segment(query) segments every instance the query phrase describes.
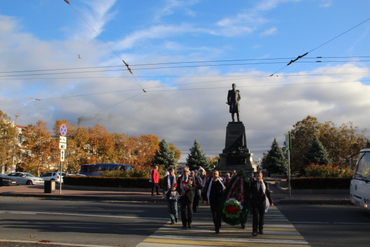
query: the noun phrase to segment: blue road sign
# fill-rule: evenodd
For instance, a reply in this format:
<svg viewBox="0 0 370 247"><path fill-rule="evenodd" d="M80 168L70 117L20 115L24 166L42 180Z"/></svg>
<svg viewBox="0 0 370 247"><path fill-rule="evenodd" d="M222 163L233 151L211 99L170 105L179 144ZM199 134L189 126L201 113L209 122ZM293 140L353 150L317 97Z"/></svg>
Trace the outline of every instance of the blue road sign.
<svg viewBox="0 0 370 247"><path fill-rule="evenodd" d="M62 124L60 127L60 133L63 137L64 136L67 134L67 128L65 124Z"/></svg>

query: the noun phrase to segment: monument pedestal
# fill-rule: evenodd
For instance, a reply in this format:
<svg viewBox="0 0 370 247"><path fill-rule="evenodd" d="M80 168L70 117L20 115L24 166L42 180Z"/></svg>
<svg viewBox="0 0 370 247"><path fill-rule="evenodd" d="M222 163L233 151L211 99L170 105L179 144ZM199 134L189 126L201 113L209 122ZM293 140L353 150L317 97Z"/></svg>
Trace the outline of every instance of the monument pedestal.
<svg viewBox="0 0 370 247"><path fill-rule="evenodd" d="M222 172L222 176L227 172L239 171L242 169L247 173L256 171L256 166L253 160L253 155L247 147L244 123L240 122L229 122L226 131L225 148L220 155L220 159L216 169Z"/></svg>
<svg viewBox="0 0 370 247"><path fill-rule="evenodd" d="M223 176L226 172L233 172L234 170L239 171L243 169L247 174L256 170L256 165L254 164L253 157L253 153L237 154L230 153L226 154L225 153L221 153L222 154L219 154L220 158L219 162L216 168L217 170L222 171Z"/></svg>

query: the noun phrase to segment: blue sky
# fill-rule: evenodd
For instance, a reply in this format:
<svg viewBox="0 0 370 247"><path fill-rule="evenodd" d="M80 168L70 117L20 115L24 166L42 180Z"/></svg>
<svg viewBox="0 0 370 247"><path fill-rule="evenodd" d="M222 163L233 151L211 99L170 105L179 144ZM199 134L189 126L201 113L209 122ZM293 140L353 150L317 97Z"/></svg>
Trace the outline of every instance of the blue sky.
<svg viewBox="0 0 370 247"><path fill-rule="evenodd" d="M57 119L66 119L74 124L83 119L81 123L90 126L99 123L106 126L108 130L131 135L154 134L171 142L183 152L183 162L196 138L207 155L218 155L224 147L226 125L231 118L225 103L227 92L235 82L241 93L241 118L246 127L248 147L257 159L269 149L274 137L283 145L285 132L291 129L294 124L309 115L317 117L320 122L332 121L338 125L351 122L363 129L368 128L369 124L364 114L370 106L369 93L369 63L370 15L370 2L365 0L349 1L337 0L267 0L253 1L169 0L165 1L85 0L70 0L71 6L60 0L0 1L0 109L12 117L19 113L18 123L24 125L34 123L40 120L47 122L51 128ZM286 67L288 61L309 52L305 57ZM129 63L135 78L128 72L121 59ZM27 76L15 71L27 71ZM89 26L98 32L104 42Z"/></svg>

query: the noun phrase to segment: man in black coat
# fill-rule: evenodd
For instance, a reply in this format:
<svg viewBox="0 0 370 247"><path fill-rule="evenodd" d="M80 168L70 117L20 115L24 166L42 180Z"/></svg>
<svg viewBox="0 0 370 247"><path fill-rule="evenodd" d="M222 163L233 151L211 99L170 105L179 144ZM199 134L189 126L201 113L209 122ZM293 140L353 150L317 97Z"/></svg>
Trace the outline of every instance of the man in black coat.
<svg viewBox="0 0 370 247"><path fill-rule="evenodd" d="M217 170L214 170L212 174L212 178L206 184L204 192L207 199L207 205L210 205L212 215L214 224L215 226L215 233L218 234L221 227L221 215L222 211L221 198L222 193L225 189L225 188Z"/></svg>
<svg viewBox="0 0 370 247"><path fill-rule="evenodd" d="M191 228L192 217L193 211L192 212L193 196L193 192L195 188L194 181L189 175L189 167L185 167L182 175L178 178L177 185L177 190L180 195L181 195L180 199L181 217L183 226L182 229ZM186 214L187 211L187 216Z"/></svg>
<svg viewBox="0 0 370 247"><path fill-rule="evenodd" d="M259 232L259 233L263 235L264 216L266 208L266 201L268 198L270 206L273 206L273 204L268 184L264 182L262 178L263 176L261 172L257 172L255 175L256 180L252 180L251 183L251 201L253 213L253 231L252 235L257 237L257 228Z"/></svg>

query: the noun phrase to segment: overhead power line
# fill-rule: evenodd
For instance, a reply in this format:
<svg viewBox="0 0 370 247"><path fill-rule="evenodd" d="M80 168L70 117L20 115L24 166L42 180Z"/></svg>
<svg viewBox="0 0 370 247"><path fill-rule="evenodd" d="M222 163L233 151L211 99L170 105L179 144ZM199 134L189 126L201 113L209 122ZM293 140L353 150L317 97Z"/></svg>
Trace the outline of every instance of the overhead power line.
<svg viewBox="0 0 370 247"><path fill-rule="evenodd" d="M205 61L171 62L167 63L137 64L131 65L132 69L130 70L149 70L174 69L204 67L238 66L251 65L261 65L285 63L281 58L272 58L268 59L241 59L227 60ZM96 73L113 72L121 71L123 66L121 65L113 65L109 66L82 67L78 68L60 68L54 69L32 70L4 71L0 72L0 78L22 77L43 76L57 75L74 74ZM299 63L337 63L360 62L370 62L370 56L335 57L323 57L306 57ZM238 64L237 61L246 61ZM257 62L247 62L249 61L259 61ZM324 60L326 59L333 59L331 60ZM161 66L163 65L170 65L168 66ZM340 60L334 60L336 59L342 59Z"/></svg>
<svg viewBox="0 0 370 247"><path fill-rule="evenodd" d="M307 55L313 51L318 49L334 40L345 34L359 26L365 23L370 20L370 18L369 18L364 21L356 25L342 33L329 40L305 53L304 54L297 57L296 59L292 60L286 65L280 69L270 75L270 77L271 77L293 63Z"/></svg>
<svg viewBox="0 0 370 247"><path fill-rule="evenodd" d="M100 38L114 53L125 65L127 68L127 69L135 79L138 86L142 89L144 93L146 93L145 89L141 86L139 82L133 73L129 66L120 56L103 38L86 20L70 3L68 0L63 0L83 19L83 20Z"/></svg>

